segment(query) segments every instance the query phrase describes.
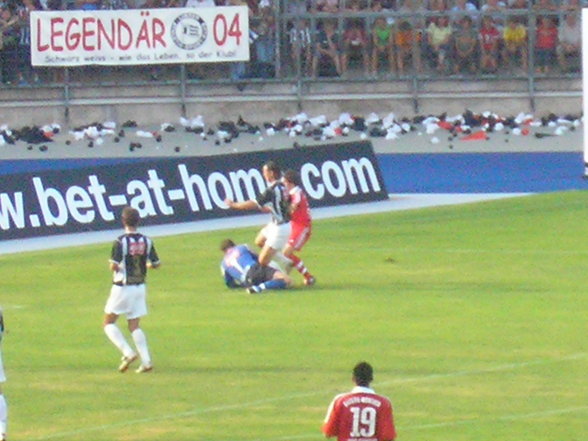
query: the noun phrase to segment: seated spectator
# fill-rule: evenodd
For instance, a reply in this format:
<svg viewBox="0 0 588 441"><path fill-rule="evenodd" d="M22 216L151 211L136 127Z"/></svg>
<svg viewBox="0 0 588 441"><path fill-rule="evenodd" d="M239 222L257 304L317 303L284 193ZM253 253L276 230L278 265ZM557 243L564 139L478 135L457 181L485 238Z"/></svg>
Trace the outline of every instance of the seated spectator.
<svg viewBox="0 0 588 441"><path fill-rule="evenodd" d="M478 10L476 6L468 0L455 0L455 2L451 9L452 15L462 16L466 15L475 16Z"/></svg>
<svg viewBox="0 0 588 441"><path fill-rule="evenodd" d="M536 72L541 73L548 74L555 63L556 57L556 51L558 35L558 30L554 23L554 18L547 16L540 16L538 20L536 31L535 48L535 56Z"/></svg>
<svg viewBox="0 0 588 441"><path fill-rule="evenodd" d="M346 75L348 69L350 58L357 58L361 59L364 72L366 76L369 74L369 41L364 26L363 20L359 19L354 19L349 22L349 26L345 31L343 37L343 49L341 57L341 74Z"/></svg>
<svg viewBox="0 0 588 441"><path fill-rule="evenodd" d="M101 0L77 0L76 4L77 8L78 9L88 11L101 9Z"/></svg>
<svg viewBox="0 0 588 441"><path fill-rule="evenodd" d="M501 34L495 25L492 16L486 15L482 17L482 23L479 34L480 36L480 51L481 55L480 60L480 67L482 72L491 73L495 73L498 68L499 51Z"/></svg>
<svg viewBox="0 0 588 441"><path fill-rule="evenodd" d="M380 59L384 58L387 62L390 73L394 73L394 37L392 25L389 25L384 17L377 17L372 28L372 43L371 66L371 72L374 77L378 75Z"/></svg>
<svg viewBox="0 0 588 441"><path fill-rule="evenodd" d="M288 33L290 48L290 54L292 61L292 66L297 66L300 62L301 71L302 75L306 76L310 74L311 63L312 59L311 42L311 36L309 24L307 19L297 19L290 29Z"/></svg>
<svg viewBox="0 0 588 441"><path fill-rule="evenodd" d="M506 4L501 0L485 0L487 1L483 4L481 8L480 8L483 13L491 13L500 12L504 13L506 9Z"/></svg>
<svg viewBox="0 0 588 441"><path fill-rule="evenodd" d="M558 35L558 43L557 54L560 67L563 72L578 72L580 69L582 38L581 24L578 18L578 10L572 12L568 12L559 28Z"/></svg>
<svg viewBox="0 0 588 441"><path fill-rule="evenodd" d="M513 0L508 6L508 10L517 12L521 13L529 10L530 6L529 0ZM523 14L513 15L516 18L518 22L528 27L528 13Z"/></svg>
<svg viewBox="0 0 588 441"><path fill-rule="evenodd" d="M428 9L429 11L442 13L447 12L448 8L447 1L445 0L429 0Z"/></svg>
<svg viewBox="0 0 588 441"><path fill-rule="evenodd" d="M400 22L394 39L396 52L396 63L399 75L403 75L405 71L406 62L411 59L418 74L422 72L420 43L419 38L419 34L414 31L409 21L404 20Z"/></svg>
<svg viewBox="0 0 588 441"><path fill-rule="evenodd" d="M320 28L318 32L315 44L315 49L312 64L312 70L313 76L338 76L341 74L340 53L340 40L336 30L336 22L329 20L324 20L320 22Z"/></svg>
<svg viewBox="0 0 588 441"><path fill-rule="evenodd" d="M510 65L514 64L522 66L523 70L526 71L528 66L527 59L528 54L527 47L527 31L525 26L519 23L515 17L509 17L507 24L503 32L503 41L504 45L503 52L503 60Z"/></svg>
<svg viewBox="0 0 588 441"><path fill-rule="evenodd" d="M563 0L561 3L561 8L565 10L572 11L577 11L581 10L583 6L583 2L580 0Z"/></svg>
<svg viewBox="0 0 588 441"><path fill-rule="evenodd" d="M373 0L371 3L371 11L374 12L381 12L384 10L383 7L382 2L379 0Z"/></svg>
<svg viewBox="0 0 588 441"><path fill-rule="evenodd" d="M424 16L427 12L422 0L404 0L398 11L403 17L402 18L408 21L411 25L414 31L418 32L419 34L423 34L426 27L426 22Z"/></svg>
<svg viewBox="0 0 588 441"><path fill-rule="evenodd" d="M101 6L102 9L109 10L116 10L129 9L129 7L128 3L124 0L103 0ZM171 7L168 3L167 7Z"/></svg>
<svg viewBox="0 0 588 441"><path fill-rule="evenodd" d="M229 71L231 80L237 82L237 88L239 91L243 91L245 87L245 83L240 81L241 80L247 78L249 74L250 63L242 61L232 62L229 65ZM228 0L227 6L248 6L248 3L244 0ZM250 28L249 35L245 38L248 38L250 43L250 52L254 52L252 46L255 42L257 35ZM200 70L191 74L197 78L202 74ZM250 17L253 15L253 10L248 7L248 13ZM203 0L207 2L211 0Z"/></svg>
<svg viewBox="0 0 588 441"><path fill-rule="evenodd" d="M313 12L335 13L339 12L339 0L313 0Z"/></svg>
<svg viewBox="0 0 588 441"><path fill-rule="evenodd" d="M362 7L361 0L348 0L345 4L345 12L352 12L350 13L357 12L361 12L363 8Z"/></svg>
<svg viewBox="0 0 588 441"><path fill-rule="evenodd" d="M65 10L66 8L66 2L63 0L48 0L45 2L41 1L41 9L46 10Z"/></svg>
<svg viewBox="0 0 588 441"><path fill-rule="evenodd" d="M478 58L478 40L476 31L473 28L473 19L469 16L465 16L460 21L460 26L454 33L453 39L454 43L454 73L468 73L473 74L477 72Z"/></svg>
<svg viewBox="0 0 588 441"><path fill-rule="evenodd" d="M216 5L214 1L215 0L186 0L184 7L190 8L205 7L215 7Z"/></svg>
<svg viewBox="0 0 588 441"><path fill-rule="evenodd" d="M427 56L430 66L435 69L440 73L445 73L447 68L447 63L451 53L451 41L453 30L452 26L449 23L449 18L446 16L440 16L431 22L427 29Z"/></svg>
<svg viewBox="0 0 588 441"><path fill-rule="evenodd" d="M270 8L265 7L260 9L260 20L258 24L253 26L253 30L258 36L254 44L255 58L255 63L252 69L251 76L262 78L271 78L275 76L275 16Z"/></svg>
<svg viewBox="0 0 588 441"><path fill-rule="evenodd" d="M557 5L551 0L536 0L535 5L534 3L533 9L537 11L557 11L558 9Z"/></svg>
<svg viewBox="0 0 588 441"><path fill-rule="evenodd" d="M17 78L17 71L19 63L19 56L18 52L19 38L20 31L18 26L19 24L19 19L12 6L5 4L0 8L0 74L2 83L7 84L13 84Z"/></svg>
<svg viewBox="0 0 588 441"><path fill-rule="evenodd" d="M373 0L371 3L371 10L374 12L379 12L392 11L396 10L396 3L395 1L387 0ZM393 20L394 20L392 17L388 17L388 19Z"/></svg>
<svg viewBox="0 0 588 441"><path fill-rule="evenodd" d="M519 11L528 10L530 5L528 0L511 0L513 1L508 4L508 9L510 10L514 10Z"/></svg>
<svg viewBox="0 0 588 441"><path fill-rule="evenodd" d="M309 2L306 0L289 0L287 3L287 12L290 14L296 14L298 15L307 13L309 9Z"/></svg>
<svg viewBox="0 0 588 441"><path fill-rule="evenodd" d="M19 85L25 85L32 81L32 82L39 83L39 77L31 63L31 47L30 24L30 13L41 8L40 4L32 0L23 0L17 10L19 34L18 59L19 59L18 76Z"/></svg>
<svg viewBox="0 0 588 441"><path fill-rule="evenodd" d="M431 12L442 13L447 13L448 9L447 0L428 0L428 5L427 9ZM427 25L436 20L439 16L429 16L427 20Z"/></svg>
<svg viewBox="0 0 588 441"><path fill-rule="evenodd" d="M506 7L506 3L501 0L485 0L485 3L480 7L480 11L485 14L493 14L494 19L494 23L498 29L502 31L505 25L505 20L503 17L507 11Z"/></svg>

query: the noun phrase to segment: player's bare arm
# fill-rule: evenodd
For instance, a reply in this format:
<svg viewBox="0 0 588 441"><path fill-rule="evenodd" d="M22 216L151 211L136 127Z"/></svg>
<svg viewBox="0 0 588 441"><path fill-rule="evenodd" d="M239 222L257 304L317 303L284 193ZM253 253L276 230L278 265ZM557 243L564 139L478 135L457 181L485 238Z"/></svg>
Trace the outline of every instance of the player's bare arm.
<svg viewBox="0 0 588 441"><path fill-rule="evenodd" d="M232 209L243 210L248 210L257 209L260 207L259 206L256 201L252 200L242 201L244 202L237 202L230 199L225 199L225 203L228 207Z"/></svg>

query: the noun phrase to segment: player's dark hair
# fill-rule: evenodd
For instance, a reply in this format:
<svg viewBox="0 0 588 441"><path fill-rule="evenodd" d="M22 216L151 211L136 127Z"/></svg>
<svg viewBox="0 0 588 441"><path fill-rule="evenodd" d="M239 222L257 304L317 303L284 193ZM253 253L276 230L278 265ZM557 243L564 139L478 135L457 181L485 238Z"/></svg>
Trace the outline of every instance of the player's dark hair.
<svg viewBox="0 0 588 441"><path fill-rule="evenodd" d="M123 225L130 227L136 227L139 223L140 219L140 215L137 209L128 206L123 208L122 213L122 219Z"/></svg>
<svg viewBox="0 0 588 441"><path fill-rule="evenodd" d="M281 170L279 166L275 161L271 160L267 162L264 165L267 169L273 173L275 179L279 179L281 176Z"/></svg>
<svg viewBox="0 0 588 441"><path fill-rule="evenodd" d="M373 368L369 363L365 362L360 362L354 367L353 372L353 377L357 385L366 387L370 384L373 379Z"/></svg>
<svg viewBox="0 0 588 441"><path fill-rule="evenodd" d="M298 172L292 169L289 169L285 171L283 175L285 180L286 180L297 186L301 185L300 184L300 176Z"/></svg>
<svg viewBox="0 0 588 441"><path fill-rule="evenodd" d="M226 239L221 242L220 249L221 251L225 252L226 250L235 246L235 243L230 239Z"/></svg>

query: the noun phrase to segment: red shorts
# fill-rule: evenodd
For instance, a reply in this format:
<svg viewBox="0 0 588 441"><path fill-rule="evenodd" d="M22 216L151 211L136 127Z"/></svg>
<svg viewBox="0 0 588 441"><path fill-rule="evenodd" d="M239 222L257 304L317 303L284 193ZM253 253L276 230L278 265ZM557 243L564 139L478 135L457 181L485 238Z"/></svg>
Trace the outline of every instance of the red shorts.
<svg viewBox="0 0 588 441"><path fill-rule="evenodd" d="M298 252L303 246L309 239L311 235L311 225L307 225L292 223L291 226L291 233L288 240L288 244L294 248Z"/></svg>

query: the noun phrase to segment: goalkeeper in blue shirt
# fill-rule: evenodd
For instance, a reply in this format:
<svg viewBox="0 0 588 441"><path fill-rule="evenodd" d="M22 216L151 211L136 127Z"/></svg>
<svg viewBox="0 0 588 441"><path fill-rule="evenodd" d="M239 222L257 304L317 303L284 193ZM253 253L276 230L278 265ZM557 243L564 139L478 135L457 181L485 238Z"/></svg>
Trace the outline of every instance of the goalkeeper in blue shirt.
<svg viewBox="0 0 588 441"><path fill-rule="evenodd" d="M254 294L267 290L284 289L291 285L291 279L281 271L270 266L261 265L258 261L258 256L250 250L246 244L237 245L230 239L226 239L221 242L220 249L224 254L221 264L221 271L226 285L231 288L246 288L247 293Z"/></svg>

